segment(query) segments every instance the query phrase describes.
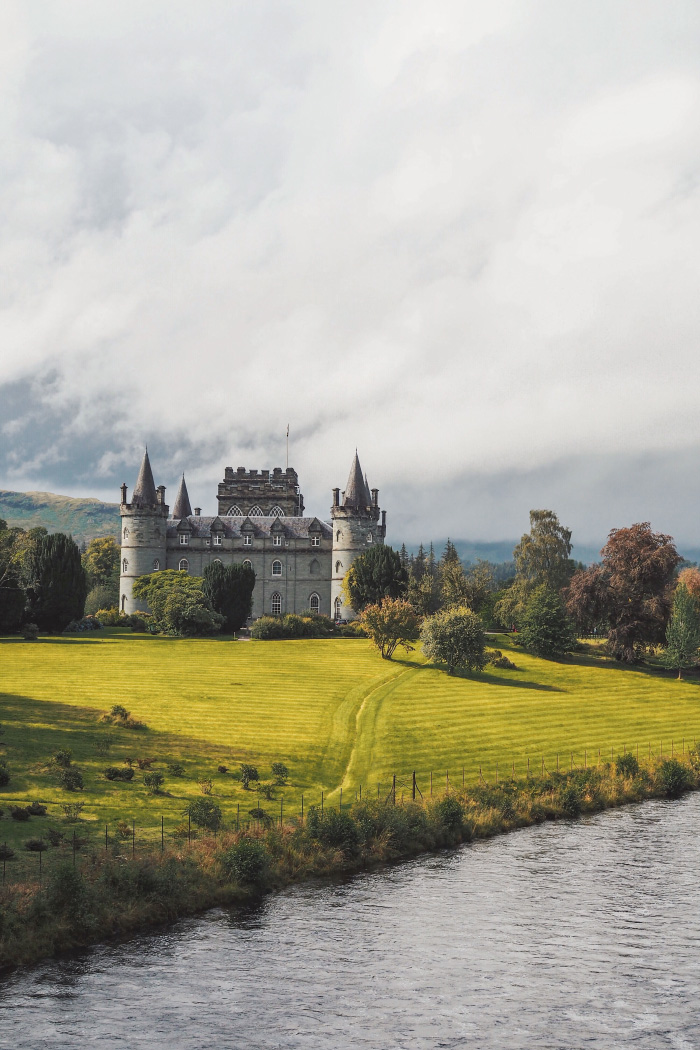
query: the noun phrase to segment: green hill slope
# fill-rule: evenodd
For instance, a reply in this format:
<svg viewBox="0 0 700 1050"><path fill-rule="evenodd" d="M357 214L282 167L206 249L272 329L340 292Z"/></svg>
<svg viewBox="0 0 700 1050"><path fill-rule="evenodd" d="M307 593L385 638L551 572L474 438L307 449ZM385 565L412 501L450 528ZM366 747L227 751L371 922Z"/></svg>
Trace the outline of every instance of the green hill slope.
<svg viewBox="0 0 700 1050"><path fill-rule="evenodd" d="M77 542L88 541L98 536L114 535L116 539L120 532L119 505L102 502L96 499L71 497L41 492L30 492L22 493L0 490L0 519L4 519L10 526L16 526L26 529L43 526L50 532L64 532L72 535Z"/></svg>

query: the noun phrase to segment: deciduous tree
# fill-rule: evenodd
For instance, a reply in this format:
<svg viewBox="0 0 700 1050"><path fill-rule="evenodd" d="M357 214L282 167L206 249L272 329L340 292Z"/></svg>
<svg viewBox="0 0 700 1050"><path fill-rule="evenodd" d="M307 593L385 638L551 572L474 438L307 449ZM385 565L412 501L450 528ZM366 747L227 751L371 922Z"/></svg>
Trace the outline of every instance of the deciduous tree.
<svg viewBox="0 0 700 1050"><path fill-rule="evenodd" d="M401 646L408 651L414 647L410 644L419 636L419 620L413 607L407 600L386 598L380 603L366 606L359 617L361 623L371 641L380 652L383 659L391 659L396 647Z"/></svg>
<svg viewBox="0 0 700 1050"><path fill-rule="evenodd" d="M476 613L466 607L443 610L425 620L421 632L421 639L424 653L430 660L446 664L448 674L452 675L457 670L465 666L469 670L482 669L485 664L485 636L481 619Z"/></svg>
<svg viewBox="0 0 700 1050"><path fill-rule="evenodd" d="M560 594L543 585L533 592L528 600L522 621L519 641L527 649L538 655L551 658L559 658L572 651L576 644L576 633Z"/></svg>
<svg viewBox="0 0 700 1050"><path fill-rule="evenodd" d="M700 642L700 615L697 598L692 594L684 582L680 582L675 590L671 614L666 633L667 648L664 657L665 665L678 671L678 678L682 678L682 670L692 665L697 659Z"/></svg>

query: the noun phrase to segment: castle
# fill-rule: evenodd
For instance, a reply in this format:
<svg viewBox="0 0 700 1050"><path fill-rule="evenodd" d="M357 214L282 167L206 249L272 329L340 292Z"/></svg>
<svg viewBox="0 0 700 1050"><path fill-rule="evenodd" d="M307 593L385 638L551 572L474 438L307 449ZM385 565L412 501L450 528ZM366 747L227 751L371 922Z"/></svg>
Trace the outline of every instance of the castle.
<svg viewBox="0 0 700 1050"><path fill-rule="evenodd" d="M165 502L165 485L156 488L147 450L129 503L126 483L121 486L121 548L120 609L126 613L147 610L144 603L133 597L133 580L162 569L174 569L200 576L210 562L247 563L256 571L252 616L311 612L350 620L355 612L344 603L342 580L356 557L374 543L383 543L386 532L386 512L379 509L377 488L370 490L356 451L345 490L334 489L330 522L304 515L304 503L295 469L253 470L226 468L223 481L218 485L218 514L214 517L202 516L199 508L191 509L185 478L181 478L172 514Z"/></svg>

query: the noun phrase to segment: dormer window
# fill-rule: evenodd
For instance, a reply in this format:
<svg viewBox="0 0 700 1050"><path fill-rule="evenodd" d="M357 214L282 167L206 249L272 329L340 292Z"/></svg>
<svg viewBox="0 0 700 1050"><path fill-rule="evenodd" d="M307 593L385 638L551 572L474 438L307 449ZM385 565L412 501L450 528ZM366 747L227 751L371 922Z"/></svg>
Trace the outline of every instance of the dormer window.
<svg viewBox="0 0 700 1050"><path fill-rule="evenodd" d="M249 534L245 534L243 538L243 544L246 546L251 546L253 541L253 537Z"/></svg>
<svg viewBox="0 0 700 1050"><path fill-rule="evenodd" d="M189 544L189 535L186 533L182 533L179 538L180 540L180 545L184 546Z"/></svg>
<svg viewBox="0 0 700 1050"><path fill-rule="evenodd" d="M278 534L277 535L273 535L273 545L277 546L281 546L282 544L282 536Z"/></svg>
<svg viewBox="0 0 700 1050"><path fill-rule="evenodd" d="M320 546L321 540L320 541L320 536L315 535L311 535L311 546L315 546L316 547Z"/></svg>
<svg viewBox="0 0 700 1050"><path fill-rule="evenodd" d="M217 546L221 546L223 537L220 533L214 533L213 536L213 544Z"/></svg>

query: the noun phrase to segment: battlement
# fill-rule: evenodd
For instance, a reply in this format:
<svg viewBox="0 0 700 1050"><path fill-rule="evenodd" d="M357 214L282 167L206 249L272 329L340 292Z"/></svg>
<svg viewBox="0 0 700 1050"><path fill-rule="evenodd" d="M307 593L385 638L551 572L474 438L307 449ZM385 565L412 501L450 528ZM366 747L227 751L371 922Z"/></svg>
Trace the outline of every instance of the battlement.
<svg viewBox="0 0 700 1050"><path fill-rule="evenodd" d="M304 511L304 501L300 490L297 472L289 466L285 471L279 467L269 470L263 470L225 467L224 480L218 485L218 516L260 514L267 516L274 515L295 517L302 516Z"/></svg>

